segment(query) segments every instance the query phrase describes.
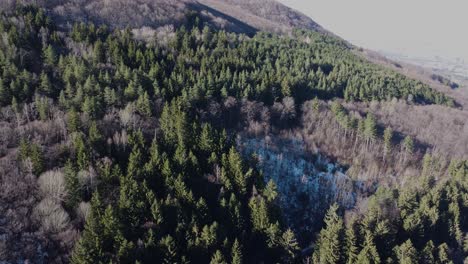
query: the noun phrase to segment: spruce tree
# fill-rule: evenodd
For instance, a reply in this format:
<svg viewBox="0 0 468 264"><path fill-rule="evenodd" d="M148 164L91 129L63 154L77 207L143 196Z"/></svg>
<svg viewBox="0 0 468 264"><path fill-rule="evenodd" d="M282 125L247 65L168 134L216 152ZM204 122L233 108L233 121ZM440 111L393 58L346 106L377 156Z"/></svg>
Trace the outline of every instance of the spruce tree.
<svg viewBox="0 0 468 264"><path fill-rule="evenodd" d="M356 233L354 229L354 223L353 221L347 229L346 227L345 236L345 254L346 263L348 264L352 264L356 262L357 260L357 256L359 252L359 250L357 246L357 240Z"/></svg>
<svg viewBox="0 0 468 264"><path fill-rule="evenodd" d="M84 99L84 101L81 106L81 108L82 112L88 115L89 117L93 119L97 118L100 112L100 106L98 101L96 97L90 96L86 96Z"/></svg>
<svg viewBox="0 0 468 264"><path fill-rule="evenodd" d="M228 178L233 181L238 192L244 196L247 192L247 188L249 180L252 175L253 171L251 170L245 172L241 156L233 146L230 150L228 155L224 157L223 162L223 167L226 171Z"/></svg>
<svg viewBox="0 0 468 264"><path fill-rule="evenodd" d="M64 110L68 109L69 105L69 102L66 97L66 93L65 90L61 90L59 94L58 104L60 108L60 109Z"/></svg>
<svg viewBox="0 0 468 264"><path fill-rule="evenodd" d="M449 252L450 250L447 244L446 243L442 243L438 248L438 261L436 262L443 264L449 264L454 263L451 261L451 257Z"/></svg>
<svg viewBox="0 0 468 264"><path fill-rule="evenodd" d="M214 151L215 149L215 142L214 140L212 128L210 124L204 124L203 123L202 128L199 141L199 146L201 150L208 153Z"/></svg>
<svg viewBox="0 0 468 264"><path fill-rule="evenodd" d="M373 240L373 235L369 232L371 231L366 231L363 247L358 256L357 255L357 259L356 263L361 264L377 264L381 263L380 257L379 255L376 247Z"/></svg>
<svg viewBox="0 0 468 264"><path fill-rule="evenodd" d="M40 81L39 88L42 94L49 96L52 96L54 93L53 86L47 73L43 72L42 72L40 76Z"/></svg>
<svg viewBox="0 0 468 264"><path fill-rule="evenodd" d="M94 54L94 62L97 63L101 63L105 62L105 50L103 44L100 40L99 40L95 42L94 47L93 56Z"/></svg>
<svg viewBox="0 0 468 264"><path fill-rule="evenodd" d="M81 123L80 116L78 112L73 108L68 112L68 118L67 127L70 132L76 132L80 131Z"/></svg>
<svg viewBox="0 0 468 264"><path fill-rule="evenodd" d="M270 179L267 184L264 190L264 195L268 202L273 202L276 198L278 194L276 185L273 180Z"/></svg>
<svg viewBox="0 0 468 264"><path fill-rule="evenodd" d="M158 226L163 223L164 218L163 217L162 207L156 199L155 198L151 205L151 214L153 223L157 226Z"/></svg>
<svg viewBox="0 0 468 264"><path fill-rule="evenodd" d="M387 127L384 131L383 139L384 143L384 157L386 157L392 150L393 131L390 127L389 127Z"/></svg>
<svg viewBox="0 0 468 264"><path fill-rule="evenodd" d="M432 240L429 240L424 247L421 253L420 258L420 263L425 264L430 264L435 263L435 255L434 257L435 251L435 246Z"/></svg>
<svg viewBox="0 0 468 264"><path fill-rule="evenodd" d="M283 249L285 253L283 256L283 260L285 263L289 263L293 262L300 248L298 243L295 237L294 233L291 229L287 229L283 234L281 238L281 246Z"/></svg>
<svg viewBox="0 0 468 264"><path fill-rule="evenodd" d="M227 263L223 255L220 250L217 250L213 255L211 259L210 264L227 264Z"/></svg>
<svg viewBox="0 0 468 264"><path fill-rule="evenodd" d="M169 235L167 235L160 240L159 245L160 248L162 252L162 260L161 258L162 263L169 264L177 263L177 254L178 254L176 245L175 241L173 237Z"/></svg>
<svg viewBox="0 0 468 264"><path fill-rule="evenodd" d="M116 213L111 205L108 205L104 211L102 215L101 221L103 230L102 229L103 248L107 251L113 251L113 248L116 242L115 240L119 238L120 234L120 228L121 228L119 220Z"/></svg>
<svg viewBox="0 0 468 264"><path fill-rule="evenodd" d="M317 242L317 246L315 251L312 258L320 263L327 263L331 264L336 263L341 263L344 259L344 227L343 220L339 217L338 212L339 205L335 204L330 207L324 219L325 223L325 227L321 231Z"/></svg>
<svg viewBox="0 0 468 264"><path fill-rule="evenodd" d="M32 171L34 175L39 176L44 170L44 161L42 151L40 146L36 144L32 144L30 150L30 157L32 164Z"/></svg>
<svg viewBox="0 0 468 264"><path fill-rule="evenodd" d="M54 66L57 60L57 55L55 50L53 46L49 44L43 51L43 55L44 63L49 66L51 67Z"/></svg>
<svg viewBox="0 0 468 264"><path fill-rule="evenodd" d="M97 122L92 120L88 130L88 139L91 145L94 146L96 147L94 148L98 148L99 145L100 147L100 143L102 139L102 136L97 125Z"/></svg>
<svg viewBox="0 0 468 264"><path fill-rule="evenodd" d="M142 94L144 95L140 95L137 101L137 109L141 115L145 116L146 117L151 117L152 113L151 106L151 104L148 93L146 91Z"/></svg>
<svg viewBox="0 0 468 264"><path fill-rule="evenodd" d="M375 117L372 113L368 113L366 118L364 122L364 133L367 143L367 145L375 140L377 136L377 127Z"/></svg>
<svg viewBox="0 0 468 264"><path fill-rule="evenodd" d="M86 143L83 138L82 134L78 134L74 139L73 145L76 153L77 164L79 170L87 170L89 167L91 161L90 152L90 151Z"/></svg>
<svg viewBox="0 0 468 264"><path fill-rule="evenodd" d="M144 219L140 216L145 215L146 210L150 210L151 209L146 207L146 202L145 195L142 190L137 181L131 175L127 175L120 178L120 194L118 202L118 206L120 217L126 230L126 233L133 233L141 224Z"/></svg>
<svg viewBox="0 0 468 264"><path fill-rule="evenodd" d="M21 138L19 146L18 158L22 161L24 161L29 157L30 153L30 145L28 141L26 139L22 138Z"/></svg>
<svg viewBox="0 0 468 264"><path fill-rule="evenodd" d="M68 160L64 168L64 173L65 181L67 192L68 193L66 203L69 208L75 208L78 203L80 202L81 198L81 188L79 180L75 169L71 161L72 160Z"/></svg>
<svg viewBox="0 0 468 264"><path fill-rule="evenodd" d="M45 98L47 97L37 96L35 98L35 104L37 111L39 114L39 118L43 121L45 121L49 119L49 101Z"/></svg>
<svg viewBox="0 0 468 264"><path fill-rule="evenodd" d="M409 156L410 158L413 154L414 150L414 142L412 137L410 136L406 136L404 139L403 144L405 155L405 159L404 157L405 163L407 160Z"/></svg>
<svg viewBox="0 0 468 264"><path fill-rule="evenodd" d="M71 259L71 264L103 263L108 263L109 260L105 253L103 235L104 227L102 223L102 214L103 206L100 199L99 193L96 192L93 196L91 203L91 208L90 213L86 220L85 228L73 252Z"/></svg>
<svg viewBox="0 0 468 264"><path fill-rule="evenodd" d="M237 238L236 238L233 244L231 251L231 263L234 264L241 264L243 263L243 259L242 248Z"/></svg>
<svg viewBox="0 0 468 264"><path fill-rule="evenodd" d="M419 263L419 261L418 254L411 241L412 240L408 240L399 246L395 246L394 252L398 260L398 263L405 264L415 264Z"/></svg>
<svg viewBox="0 0 468 264"><path fill-rule="evenodd" d="M252 197L249 203L250 210L251 208L251 213L252 223L254 230L261 231L267 228L270 222L269 221L267 205L265 199L262 197Z"/></svg>

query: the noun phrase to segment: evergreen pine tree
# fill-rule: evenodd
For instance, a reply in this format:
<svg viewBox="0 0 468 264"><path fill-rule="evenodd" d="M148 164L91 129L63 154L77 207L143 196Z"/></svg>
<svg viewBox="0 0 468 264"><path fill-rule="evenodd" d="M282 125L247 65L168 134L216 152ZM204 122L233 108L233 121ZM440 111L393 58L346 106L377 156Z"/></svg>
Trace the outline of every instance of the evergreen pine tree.
<svg viewBox="0 0 468 264"><path fill-rule="evenodd" d="M153 223L158 226L163 222L163 218L161 205L160 205L156 199L155 198L153 202L151 205L151 214Z"/></svg>
<svg viewBox="0 0 468 264"><path fill-rule="evenodd" d="M42 94L49 96L52 96L54 93L53 87L49 77L45 72L42 72L40 76L40 81L39 88Z"/></svg>
<svg viewBox="0 0 468 264"><path fill-rule="evenodd" d="M96 121L91 121L90 128L89 126L88 133L88 137L90 144L96 148L101 145L98 143L100 143L102 139L102 136L97 125Z"/></svg>
<svg viewBox="0 0 468 264"><path fill-rule="evenodd" d="M99 115L100 111L100 107L99 103L96 98L97 97L90 96L86 96L84 99L84 101L81 106L81 108L82 112L86 114L93 119L97 117Z"/></svg>
<svg viewBox="0 0 468 264"><path fill-rule="evenodd" d="M242 159L240 155L233 146L230 150L228 155L223 160L223 166L227 173L227 177L235 183L236 188L239 193L243 195L247 193L247 187L249 179L252 175L252 169L244 173L244 167L242 161Z"/></svg>
<svg viewBox="0 0 468 264"><path fill-rule="evenodd" d="M148 93L146 91L141 95L140 95L137 101L137 109L141 115L148 117L151 117L152 113L151 106L151 104Z"/></svg>
<svg viewBox="0 0 468 264"><path fill-rule="evenodd" d="M44 163L42 151L39 145L35 144L32 144L30 150L30 157L32 164L32 172L37 176L39 176L44 170Z"/></svg>
<svg viewBox="0 0 468 264"><path fill-rule="evenodd" d="M145 214L150 208L146 208L146 202L145 195L142 190L142 189L136 181L131 175L127 175L120 178L120 194L118 204L119 211L120 217L127 232L131 233L142 224L143 219L141 216Z"/></svg>
<svg viewBox="0 0 468 264"><path fill-rule="evenodd" d="M116 243L115 239L119 237L120 235L120 225L119 220L116 213L111 205L108 205L104 211L102 215L101 224L102 222L102 230L103 248L107 251L112 251L114 246Z"/></svg>
<svg viewBox="0 0 468 264"><path fill-rule="evenodd" d="M314 253L313 259L321 263L341 263L344 258L344 247L343 243L344 235L344 225L342 219L338 215L338 206L339 205L335 204L330 207L325 217L325 228L322 229L319 236L316 249Z"/></svg>
<svg viewBox="0 0 468 264"><path fill-rule="evenodd" d="M86 220L85 228L73 252L71 259L71 264L103 263L108 263L109 260L105 253L104 249L103 232L104 229L101 218L103 208L100 200L99 193L96 192L93 196L91 203L91 209L89 215Z"/></svg>
<svg viewBox="0 0 468 264"><path fill-rule="evenodd" d="M298 243L292 230L288 229L283 234L281 238L281 245L285 253L283 257L283 261L286 263L292 263L296 256L300 248Z"/></svg>
<svg viewBox="0 0 468 264"><path fill-rule="evenodd" d="M105 103L109 106L113 106L118 102L118 98L116 93L115 90L108 87L107 86L104 90L104 99Z"/></svg>
<svg viewBox="0 0 468 264"><path fill-rule="evenodd" d="M79 114L73 107L68 113L68 119L67 126L69 131L73 133L73 132L77 132L80 131L81 122Z"/></svg>
<svg viewBox="0 0 468 264"><path fill-rule="evenodd" d="M177 263L177 249L175 241L173 237L169 235L163 237L159 243L159 247L160 247L163 254L161 261L166 264L170 264Z"/></svg>
<svg viewBox="0 0 468 264"><path fill-rule="evenodd" d="M251 213L252 223L254 230L261 231L267 228L270 222L269 221L267 205L265 199L262 197L252 197L249 203L250 210L251 208Z"/></svg>
<svg viewBox="0 0 468 264"><path fill-rule="evenodd" d="M425 264L430 264L435 263L435 255L434 257L435 250L435 246L432 240L428 241L430 242L427 242L422 251L420 257L420 263Z"/></svg>
<svg viewBox="0 0 468 264"><path fill-rule="evenodd" d="M45 97L37 96L35 98L35 105L37 110L39 114L39 118L43 121L44 121L48 120L49 116L49 102Z"/></svg>
<svg viewBox="0 0 468 264"><path fill-rule="evenodd" d="M442 243L438 248L438 259L437 263L444 264L449 264L453 263L450 256L449 249L448 245L446 243Z"/></svg>
<svg viewBox="0 0 468 264"><path fill-rule="evenodd" d="M227 263L223 255L220 250L217 250L214 254L211 259L210 264L227 264Z"/></svg>
<svg viewBox="0 0 468 264"><path fill-rule="evenodd" d="M345 249L346 258L345 256L346 262L348 264L352 264L356 262L357 260L357 256L359 252L357 245L357 240L356 233L354 229L354 223L353 221L347 229L346 228L345 234L346 238L345 239Z"/></svg>
<svg viewBox="0 0 468 264"><path fill-rule="evenodd" d="M231 263L234 264L242 264L243 262L243 258L242 249L238 240L239 239L235 239L235 240L232 247L231 254Z"/></svg>
<svg viewBox="0 0 468 264"><path fill-rule="evenodd" d="M78 168L80 170L86 170L89 168L90 162L90 155L89 150L81 134L78 134L74 139L74 149L75 149Z"/></svg>
<svg viewBox="0 0 468 264"><path fill-rule="evenodd" d="M95 42L94 47L93 56L94 54L94 62L97 63L104 63L105 61L105 50L103 44L100 40L99 40Z"/></svg>
<svg viewBox="0 0 468 264"><path fill-rule="evenodd" d="M273 180L270 179L267 184L265 188L263 193L268 202L273 202L276 198L278 194L276 185Z"/></svg>
<svg viewBox="0 0 468 264"><path fill-rule="evenodd" d="M390 127L387 127L384 131L383 139L384 141L384 157L385 157L390 153L392 149L393 131Z"/></svg>
<svg viewBox="0 0 468 264"><path fill-rule="evenodd" d="M65 186L66 184L67 194L68 192L66 203L69 208L75 208L78 203L80 202L81 198L81 192L80 188L81 188L79 180L75 169L73 166L72 161L68 160L64 168Z"/></svg>
<svg viewBox="0 0 468 264"><path fill-rule="evenodd" d="M64 110L68 109L69 105L69 103L66 97L66 95L65 90L61 90L59 94L58 104L60 108L60 109Z"/></svg>
<svg viewBox="0 0 468 264"><path fill-rule="evenodd" d="M380 259L377 249L374 243L372 234L368 231L367 230L365 237L364 244L362 249L357 257L357 259L356 263L361 264L378 264L381 262Z"/></svg>
<svg viewBox="0 0 468 264"><path fill-rule="evenodd" d="M407 136L404 138L403 145L405 153L405 159L404 157L405 163L408 158L408 155L410 158L413 154L414 150L414 142L412 137L411 136Z"/></svg>
<svg viewBox="0 0 468 264"><path fill-rule="evenodd" d="M24 161L29 157L30 153L30 147L29 143L26 139L22 138L20 141L19 148L18 156L21 161Z"/></svg>
<svg viewBox="0 0 468 264"><path fill-rule="evenodd" d="M418 256L418 254L411 241L412 240L408 240L399 246L396 246L394 250L396 256L398 260L398 263L405 264L415 264L419 263Z"/></svg>
<svg viewBox="0 0 468 264"><path fill-rule="evenodd" d="M377 133L377 127L375 118L373 114L372 113L368 113L366 118L364 122L364 134L368 145L376 139Z"/></svg>
<svg viewBox="0 0 468 264"><path fill-rule="evenodd" d="M44 63L49 66L54 66L57 60L57 55L55 50L53 46L49 44L43 51L43 55Z"/></svg>
<svg viewBox="0 0 468 264"><path fill-rule="evenodd" d="M200 135L199 146L201 150L208 153L214 151L215 149L215 142L213 137L213 133L211 125L206 123L202 125L201 135L200 133Z"/></svg>

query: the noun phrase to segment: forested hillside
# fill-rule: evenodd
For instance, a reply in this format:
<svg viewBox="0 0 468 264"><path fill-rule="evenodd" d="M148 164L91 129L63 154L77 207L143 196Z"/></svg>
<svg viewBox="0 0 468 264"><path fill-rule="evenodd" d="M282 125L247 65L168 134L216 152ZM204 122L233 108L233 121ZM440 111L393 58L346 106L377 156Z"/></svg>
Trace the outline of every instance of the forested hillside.
<svg viewBox="0 0 468 264"><path fill-rule="evenodd" d="M231 0L227 1L207 0L117 0L108 1L103 0L4 0L0 2L0 8L13 10L19 4L34 4L47 9L55 19L58 26L65 28L76 22L92 22L98 24L105 24L112 28L123 28L130 27L144 32L143 35L164 29L168 27L179 26L192 18L189 14L195 14L214 28L253 35L258 31L281 32L289 32L296 28L300 28L324 32L326 31L308 17L273 0Z"/></svg>
<svg viewBox="0 0 468 264"><path fill-rule="evenodd" d="M371 63L355 55L342 40L314 31L294 30L289 36L260 32L252 36L217 29L198 13L189 11L176 29L156 34L145 42L136 39L130 28L122 30L105 24L77 23L64 30L46 9L23 5L1 12L0 36L0 261L45 263L389 263L462 263L468 254L468 164L459 153L443 152L445 157L437 156L432 141L400 128L361 106L394 101L413 107L435 106L456 111L453 99L423 83ZM277 149L293 147L291 140L302 147L294 151L283 149L284 163L276 160ZM295 171L294 180L278 174L276 164L282 164L282 172ZM305 215L312 215L314 220L297 221Z"/></svg>

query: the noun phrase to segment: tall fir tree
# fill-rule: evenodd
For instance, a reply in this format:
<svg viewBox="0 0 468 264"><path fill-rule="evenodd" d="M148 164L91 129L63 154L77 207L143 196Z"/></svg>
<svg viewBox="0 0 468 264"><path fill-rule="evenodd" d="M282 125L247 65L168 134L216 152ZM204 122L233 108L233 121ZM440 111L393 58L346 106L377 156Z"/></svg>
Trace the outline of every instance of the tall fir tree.
<svg viewBox="0 0 468 264"><path fill-rule="evenodd" d="M91 203L91 209L89 215L86 220L85 228L73 252L71 259L71 264L103 263L108 263L110 260L104 249L104 244L103 235L104 227L102 223L102 213L103 207L99 193L96 192L93 196Z"/></svg>
<svg viewBox="0 0 468 264"><path fill-rule="evenodd" d="M356 263L359 264L377 264L381 263L381 260L377 249L375 245L373 235L369 232L371 231L366 231L363 247L357 257Z"/></svg>
<svg viewBox="0 0 468 264"><path fill-rule="evenodd" d="M237 238L236 238L233 244L231 251L231 263L234 264L241 264L243 263L243 259L242 248Z"/></svg>
<svg viewBox="0 0 468 264"><path fill-rule="evenodd" d="M418 254L411 241L412 240L407 240L407 241L400 245L395 247L394 251L399 263L404 264L415 264L419 263L419 261Z"/></svg>
<svg viewBox="0 0 468 264"><path fill-rule="evenodd" d="M315 251L313 257L314 262L319 263L325 263L329 264L340 263L344 260L344 225L343 221L338 214L338 206L339 205L335 204L330 207L325 217L325 226L320 232Z"/></svg>

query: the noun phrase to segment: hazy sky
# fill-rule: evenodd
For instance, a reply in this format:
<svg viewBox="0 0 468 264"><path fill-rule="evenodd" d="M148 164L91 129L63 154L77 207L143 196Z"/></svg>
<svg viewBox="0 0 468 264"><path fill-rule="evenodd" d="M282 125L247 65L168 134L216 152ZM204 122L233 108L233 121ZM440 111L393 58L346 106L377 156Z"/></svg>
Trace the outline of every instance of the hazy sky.
<svg viewBox="0 0 468 264"><path fill-rule="evenodd" d="M409 55L433 56L437 55L445 57L462 57L468 63L468 0L278 0L281 2L302 12L324 27L356 45L371 49L402 53Z"/></svg>

